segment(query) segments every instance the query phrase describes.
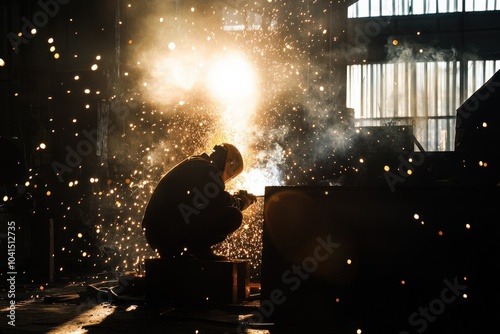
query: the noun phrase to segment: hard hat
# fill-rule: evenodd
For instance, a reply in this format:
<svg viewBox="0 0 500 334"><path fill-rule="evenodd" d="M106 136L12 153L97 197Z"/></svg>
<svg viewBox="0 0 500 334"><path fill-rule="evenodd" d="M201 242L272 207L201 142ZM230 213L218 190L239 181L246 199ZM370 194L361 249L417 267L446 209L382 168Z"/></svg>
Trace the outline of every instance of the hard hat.
<svg viewBox="0 0 500 334"><path fill-rule="evenodd" d="M241 154L237 148L233 145L228 143L222 143L221 146L225 148L227 153L226 158L224 169L223 178L224 182L228 181L238 175L242 172L244 167L242 158Z"/></svg>

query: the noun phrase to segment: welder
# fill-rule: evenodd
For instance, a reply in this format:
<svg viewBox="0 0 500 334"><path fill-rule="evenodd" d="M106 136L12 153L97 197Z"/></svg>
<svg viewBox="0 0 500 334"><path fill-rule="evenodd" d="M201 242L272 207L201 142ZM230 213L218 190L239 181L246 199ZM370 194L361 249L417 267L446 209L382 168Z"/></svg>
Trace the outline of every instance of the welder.
<svg viewBox="0 0 500 334"><path fill-rule="evenodd" d="M149 245L163 258L215 260L222 260L226 258L213 253L212 246L223 241L230 234L239 228L243 220L242 211L257 201L256 197L244 190L231 194L225 190L225 184L243 171L243 160L240 152L234 145L225 143L214 146L210 155L205 153L189 157L171 169L160 181L154 191L145 211L142 226Z"/></svg>

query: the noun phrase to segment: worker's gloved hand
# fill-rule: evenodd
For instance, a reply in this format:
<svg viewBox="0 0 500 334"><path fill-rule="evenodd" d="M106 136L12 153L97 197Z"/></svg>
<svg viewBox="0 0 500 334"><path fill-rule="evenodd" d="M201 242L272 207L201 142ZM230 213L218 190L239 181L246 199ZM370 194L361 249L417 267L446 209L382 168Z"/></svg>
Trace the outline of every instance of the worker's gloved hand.
<svg viewBox="0 0 500 334"><path fill-rule="evenodd" d="M256 196L244 190L240 190L235 196L239 198L241 203L241 210L244 210L257 201L257 200Z"/></svg>

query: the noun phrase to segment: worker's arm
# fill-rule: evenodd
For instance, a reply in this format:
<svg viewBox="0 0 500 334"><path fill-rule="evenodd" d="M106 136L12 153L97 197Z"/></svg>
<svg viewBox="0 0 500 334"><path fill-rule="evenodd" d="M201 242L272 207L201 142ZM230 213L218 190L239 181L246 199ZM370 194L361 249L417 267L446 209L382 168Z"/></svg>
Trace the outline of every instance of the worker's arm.
<svg viewBox="0 0 500 334"><path fill-rule="evenodd" d="M207 184L215 181L215 183L221 187L220 189L222 190L220 194L211 200L212 202L211 204L215 206L230 206L235 207L242 211L249 207L249 206L257 201L256 197L244 190L241 190L237 193L233 195L226 191L225 190L225 185L221 177L223 174L212 165L210 165L208 170L209 170Z"/></svg>
<svg viewBox="0 0 500 334"><path fill-rule="evenodd" d="M237 202L238 200L238 208L242 211L249 207L251 205L256 202L257 198L252 194L244 190L240 190L238 193L232 196Z"/></svg>

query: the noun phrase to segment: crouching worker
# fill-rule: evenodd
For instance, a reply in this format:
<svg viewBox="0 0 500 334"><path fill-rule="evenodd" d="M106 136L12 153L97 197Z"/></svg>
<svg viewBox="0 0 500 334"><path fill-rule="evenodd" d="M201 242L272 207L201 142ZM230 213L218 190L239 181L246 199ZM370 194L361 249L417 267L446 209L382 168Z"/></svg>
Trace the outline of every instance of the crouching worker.
<svg viewBox="0 0 500 334"><path fill-rule="evenodd" d="M174 167L162 178L154 191L146 208L142 224L148 244L160 254L161 258L196 258L206 260L221 260L226 258L213 254L211 246L223 241L228 235L238 229L242 222L242 212L257 200L255 196L241 190L237 194L232 195L225 191L225 183L241 173L243 169L243 162L241 154L236 147L230 144L224 143L214 147L210 156L205 153L198 156L191 156Z"/></svg>

